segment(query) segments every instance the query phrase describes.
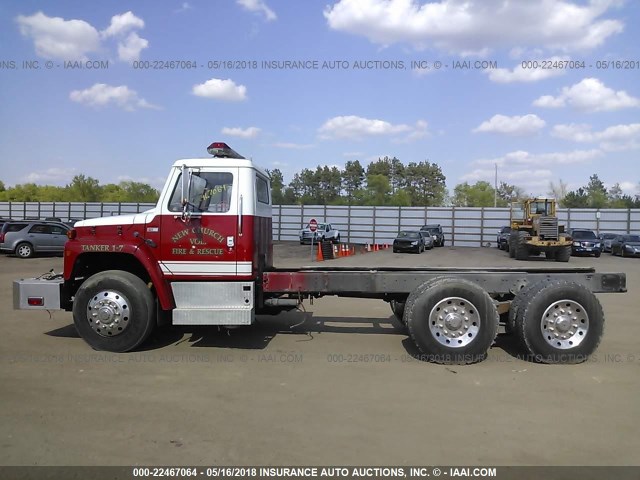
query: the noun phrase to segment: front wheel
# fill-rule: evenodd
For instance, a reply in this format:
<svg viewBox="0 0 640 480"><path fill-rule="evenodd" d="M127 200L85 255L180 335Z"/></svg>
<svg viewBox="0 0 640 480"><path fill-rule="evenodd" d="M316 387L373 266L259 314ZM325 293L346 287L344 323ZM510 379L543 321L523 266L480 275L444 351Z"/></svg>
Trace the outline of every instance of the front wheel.
<svg viewBox="0 0 640 480"><path fill-rule="evenodd" d="M18 257L23 258L29 258L33 256L34 255L34 251L33 247L30 243L26 242L21 242L23 243L18 244L15 250L15 253Z"/></svg>
<svg viewBox="0 0 640 480"><path fill-rule="evenodd" d="M88 278L77 291L73 304L73 316L75 327L82 338L94 349L115 352L127 352L136 348L149 336L155 325L154 316L154 298L146 283L138 277L128 272L116 270L99 272Z"/></svg>
<svg viewBox="0 0 640 480"><path fill-rule="evenodd" d="M426 282L414 290L407 299L404 316L411 336L425 360L443 364L470 364L484 359L496 336L499 318L495 305L487 292L475 283L462 279L440 277Z"/></svg>

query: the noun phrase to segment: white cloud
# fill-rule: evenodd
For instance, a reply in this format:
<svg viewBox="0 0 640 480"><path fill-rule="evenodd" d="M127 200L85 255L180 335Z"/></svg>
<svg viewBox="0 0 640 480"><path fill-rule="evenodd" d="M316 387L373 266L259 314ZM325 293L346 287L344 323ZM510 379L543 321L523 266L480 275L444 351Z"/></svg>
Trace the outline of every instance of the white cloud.
<svg viewBox="0 0 640 480"><path fill-rule="evenodd" d="M541 194L548 190L549 182L556 179L551 170L547 169L511 169L507 170L499 170L498 181L504 182L522 187L527 191ZM495 176L495 171L492 167L485 169L476 169L460 177L462 181L473 183L480 181L486 181L493 185Z"/></svg>
<svg viewBox="0 0 640 480"><path fill-rule="evenodd" d="M193 86L192 93L197 96L227 101L243 101L247 99L246 93L247 89L244 85L236 85L235 82L230 79L223 80L221 79L212 78L204 83L195 85Z"/></svg>
<svg viewBox="0 0 640 480"><path fill-rule="evenodd" d="M21 34L33 40L37 55L48 59L81 60L87 59L87 54L100 50L100 35L94 27L85 21L76 19L68 20L58 17L49 17L40 11L30 16L20 15L16 18Z"/></svg>
<svg viewBox="0 0 640 480"><path fill-rule="evenodd" d="M175 13L181 13L192 9L193 7L187 2L183 2L179 8L175 10Z"/></svg>
<svg viewBox="0 0 640 480"><path fill-rule="evenodd" d="M607 151L619 151L640 148L640 123L622 124L609 127L601 131L592 131L591 125L581 124L562 124L554 126L551 133L552 136L566 140L582 143L591 143L600 142L600 148Z"/></svg>
<svg viewBox="0 0 640 480"><path fill-rule="evenodd" d="M420 120L413 126L402 124L395 125L383 120L371 119L351 115L349 116L340 116L334 117L328 120L320 127L318 131L320 138L325 139L337 138L346 139L359 139L370 136L396 136L402 134L407 134L402 138L397 139L401 141L409 141L424 137L427 133L427 122Z"/></svg>
<svg viewBox="0 0 640 480"><path fill-rule="evenodd" d="M492 133L497 133L516 136L522 136L535 134L543 128L546 124L544 120L533 114L529 114L522 116L508 116L497 114L490 119L481 123L473 132Z"/></svg>
<svg viewBox="0 0 640 480"><path fill-rule="evenodd" d="M630 96L627 92L622 90L616 91L606 86L599 80L595 78L586 78L570 87L563 87L560 94L555 97L548 95L542 96L533 102L534 106L549 108L556 108L569 106L577 110L587 112L610 111L640 106L640 99Z"/></svg>
<svg viewBox="0 0 640 480"><path fill-rule="evenodd" d="M157 190L162 191L163 188L166 181L166 177L159 176L155 177L140 177L134 178L127 175L117 176L117 183L128 181L142 183L149 185Z"/></svg>
<svg viewBox="0 0 640 480"><path fill-rule="evenodd" d="M316 146L313 144L301 144L289 142L277 142L273 144L272 145L272 146L278 148L299 150L302 149L308 149L313 148Z"/></svg>
<svg viewBox="0 0 640 480"><path fill-rule="evenodd" d="M498 83L516 83L514 82L531 83L554 77L564 75L567 70L560 68L524 68L522 62L512 69L501 68L484 70L489 77L490 81ZM565 57L554 56L542 61L555 62L569 60L569 57Z"/></svg>
<svg viewBox="0 0 640 480"><path fill-rule="evenodd" d="M244 129L239 127L224 127L221 131L222 135L226 135L231 136L243 138L254 138L260 133L261 129L256 127L249 127Z"/></svg>
<svg viewBox="0 0 640 480"><path fill-rule="evenodd" d="M504 166L527 166L567 164L579 164L586 163L602 155L602 151L597 149L589 150L576 150L568 152L556 152L536 154L525 151L516 151L508 153L500 157L488 159L480 159L472 162L477 165L492 165L497 164L499 167Z"/></svg>
<svg viewBox="0 0 640 480"><path fill-rule="evenodd" d="M422 2L415 0L341 0L325 8L324 15L330 28L366 37L373 43L387 45L400 42L410 44L417 48L434 47L448 52L465 53L487 51L488 49L539 46L549 49L564 51L590 49L603 44L607 38L622 31L624 26L621 21L600 18L617 5L619 0L593 0L587 3L567 0L546 0L539 2L492 0L445 0Z"/></svg>
<svg viewBox="0 0 640 480"><path fill-rule="evenodd" d="M139 37L133 30L144 28L144 21L129 11L123 14L112 16L109 27L100 32L86 21L76 19L68 20L58 17L49 17L40 12L30 16L19 15L16 20L23 35L32 39L38 55L45 58L67 60L86 60L89 53L99 52L105 49L109 39L114 38L118 39L118 55L120 60L127 61L139 59L140 52L149 45L148 41Z"/></svg>
<svg viewBox="0 0 640 480"><path fill-rule="evenodd" d="M265 20L270 21L276 20L277 16L273 10L268 7L264 0L236 0L236 3L242 7L246 10L254 13L264 15Z"/></svg>
<svg viewBox="0 0 640 480"><path fill-rule="evenodd" d="M70 99L75 102L92 107L104 107L113 104L127 111L132 111L141 108L159 109L160 108L139 97L136 91L129 89L126 85L114 86L98 83L85 90L75 90L70 93Z"/></svg>
<svg viewBox="0 0 640 480"><path fill-rule="evenodd" d="M146 39L140 38L135 32L131 32L124 41L119 42L118 47L118 55L120 60L129 62L137 60L140 58L140 54L143 49L148 48L149 43Z"/></svg>
<svg viewBox="0 0 640 480"><path fill-rule="evenodd" d="M108 28L101 32L105 37L122 36L131 31L136 29L140 29L144 28L144 21L140 18L134 15L131 11L128 11L123 14L113 16Z"/></svg>
<svg viewBox="0 0 640 480"><path fill-rule="evenodd" d="M35 183L42 183L49 185L63 185L68 184L77 173L77 168L67 168L53 167L45 170L42 170L30 173L23 178L24 182Z"/></svg>
<svg viewBox="0 0 640 480"><path fill-rule="evenodd" d="M344 157L360 157L365 154L362 152L345 152L341 155Z"/></svg>

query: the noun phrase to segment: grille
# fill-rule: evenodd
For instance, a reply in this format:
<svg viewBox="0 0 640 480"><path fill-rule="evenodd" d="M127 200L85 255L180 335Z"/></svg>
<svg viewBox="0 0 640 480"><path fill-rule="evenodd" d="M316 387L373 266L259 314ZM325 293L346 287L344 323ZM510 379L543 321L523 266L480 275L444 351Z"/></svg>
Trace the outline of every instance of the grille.
<svg viewBox="0 0 640 480"><path fill-rule="evenodd" d="M549 216L542 216L539 220L539 235L545 239L552 240L558 240L558 221L557 217Z"/></svg>

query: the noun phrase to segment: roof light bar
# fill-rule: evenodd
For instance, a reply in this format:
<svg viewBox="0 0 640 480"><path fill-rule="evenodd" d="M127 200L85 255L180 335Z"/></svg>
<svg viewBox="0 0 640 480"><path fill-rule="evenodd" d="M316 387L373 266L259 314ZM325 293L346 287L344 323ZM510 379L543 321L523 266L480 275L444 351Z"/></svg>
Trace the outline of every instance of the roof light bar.
<svg viewBox="0 0 640 480"><path fill-rule="evenodd" d="M229 147L226 143L222 142L213 142L207 149L208 153L215 157L243 159L246 158L239 154Z"/></svg>

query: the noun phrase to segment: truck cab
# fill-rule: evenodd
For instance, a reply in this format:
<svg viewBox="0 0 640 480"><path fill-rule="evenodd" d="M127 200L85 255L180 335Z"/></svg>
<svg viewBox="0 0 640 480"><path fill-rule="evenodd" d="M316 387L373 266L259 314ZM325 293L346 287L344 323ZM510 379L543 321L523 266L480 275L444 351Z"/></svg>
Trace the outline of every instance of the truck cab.
<svg viewBox="0 0 640 480"><path fill-rule="evenodd" d="M271 190L268 174L225 144L218 142L209 145L210 158L182 159L173 164L157 204L153 209L139 214L98 218L81 221L69 232L64 254L64 273L58 292L50 286L50 294L43 295L41 305L23 298L21 303L38 308L62 308L73 311L76 326L86 340L95 348L127 352L146 338L146 332L131 335L130 314L134 308L151 323L165 312L176 325L247 325L253 322L256 309L264 307L259 287L262 273L273 266Z"/></svg>

